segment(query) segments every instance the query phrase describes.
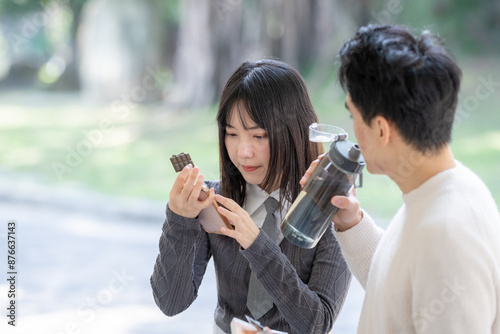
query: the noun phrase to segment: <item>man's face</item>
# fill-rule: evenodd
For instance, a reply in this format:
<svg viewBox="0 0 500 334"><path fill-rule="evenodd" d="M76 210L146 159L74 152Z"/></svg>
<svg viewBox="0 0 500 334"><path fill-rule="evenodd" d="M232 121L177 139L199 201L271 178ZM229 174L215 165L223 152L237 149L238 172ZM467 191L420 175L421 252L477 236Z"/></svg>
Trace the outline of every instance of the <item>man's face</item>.
<svg viewBox="0 0 500 334"><path fill-rule="evenodd" d="M381 166L379 166L378 157L376 150L376 131L365 123L359 110L352 101L349 93L346 99L345 105L351 115L353 122L353 129L361 152L365 160L367 169L371 174L378 174L382 173Z"/></svg>

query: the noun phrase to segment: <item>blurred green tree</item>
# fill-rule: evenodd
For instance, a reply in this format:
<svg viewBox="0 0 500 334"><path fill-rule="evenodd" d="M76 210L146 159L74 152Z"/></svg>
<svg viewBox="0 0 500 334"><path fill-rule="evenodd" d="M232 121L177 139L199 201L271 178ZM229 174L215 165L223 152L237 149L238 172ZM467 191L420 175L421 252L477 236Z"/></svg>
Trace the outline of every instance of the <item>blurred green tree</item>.
<svg viewBox="0 0 500 334"><path fill-rule="evenodd" d="M500 2L497 0L463 0L459 1L449 0L440 0L436 1L426 0L408 1L400 3L401 12L398 18L398 22L407 23L415 27L428 27L443 36L449 45L455 49L468 54L497 53L500 51ZM387 8L391 2L397 0L386 0L381 6Z"/></svg>
<svg viewBox="0 0 500 334"><path fill-rule="evenodd" d="M335 56L342 42L352 34L358 26L369 23L406 23L419 29L428 26L442 35L453 48L471 52L497 52L500 47L500 2L496 0L437 0L406 1L402 0L359 0L349 3L327 0L258 0L254 1L232 0L155 0L133 1L102 0L1 0L0 5L0 86L4 77L11 82L23 76L43 87L64 88L81 88L97 101L111 101L144 85L144 76L150 74L145 70L152 67L156 76L162 79L157 91L145 98L140 93L133 103L161 99L174 110L203 106L216 101L226 79L243 60L267 57L275 57L287 62L309 77L312 88L318 87L331 78ZM101 12L90 9L100 7Z"/></svg>

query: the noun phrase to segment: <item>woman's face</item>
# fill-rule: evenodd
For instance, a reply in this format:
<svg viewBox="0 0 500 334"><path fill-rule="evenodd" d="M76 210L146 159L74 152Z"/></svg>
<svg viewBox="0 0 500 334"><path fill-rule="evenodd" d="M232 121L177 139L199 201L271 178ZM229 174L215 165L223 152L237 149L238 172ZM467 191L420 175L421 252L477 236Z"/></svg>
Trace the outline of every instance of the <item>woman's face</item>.
<svg viewBox="0 0 500 334"><path fill-rule="evenodd" d="M225 145L229 156L232 162L240 172L247 183L252 184L260 185L267 174L270 158L270 147L267 132L263 129L257 126L250 118L244 109L241 104L236 104L232 107L230 119L226 126ZM240 119L239 113L242 113L244 122L248 127L245 129Z"/></svg>

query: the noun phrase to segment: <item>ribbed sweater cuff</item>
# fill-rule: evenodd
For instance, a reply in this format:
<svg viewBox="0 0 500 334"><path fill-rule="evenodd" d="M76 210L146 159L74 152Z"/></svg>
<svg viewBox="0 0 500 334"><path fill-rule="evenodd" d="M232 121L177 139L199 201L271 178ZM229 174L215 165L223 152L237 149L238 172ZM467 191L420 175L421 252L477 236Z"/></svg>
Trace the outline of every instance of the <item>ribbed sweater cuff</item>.
<svg viewBox="0 0 500 334"><path fill-rule="evenodd" d="M167 228L173 230L188 230L201 231L201 224L199 223L199 219L195 218L189 218L181 216L172 211L169 207L167 202L166 213L166 221L164 225L164 229Z"/></svg>
<svg viewBox="0 0 500 334"><path fill-rule="evenodd" d="M376 226L372 219L367 213L363 211L363 218L358 224L344 232L335 232L335 235L342 249L342 252L351 270L363 286L365 286L373 255L380 241L383 232L380 228Z"/></svg>

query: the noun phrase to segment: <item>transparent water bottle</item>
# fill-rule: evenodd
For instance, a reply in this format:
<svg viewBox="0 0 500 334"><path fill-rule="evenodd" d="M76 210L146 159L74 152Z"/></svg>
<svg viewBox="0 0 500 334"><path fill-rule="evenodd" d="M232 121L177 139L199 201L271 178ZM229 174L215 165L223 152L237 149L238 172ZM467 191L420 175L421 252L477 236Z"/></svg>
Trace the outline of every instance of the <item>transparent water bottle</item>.
<svg viewBox="0 0 500 334"><path fill-rule="evenodd" d="M347 140L347 134L341 129L330 125L322 135L320 130L326 126L314 123L310 127L310 141L324 141L317 138L329 138L332 142L329 150L315 169L301 192L290 208L281 225L282 234L292 243L303 248L313 248L330 225L332 219L338 208L331 203L331 198L336 195L347 196L352 187L362 187L362 173L365 163L357 144ZM359 185L355 184L359 179ZM332 134L333 130L338 133Z"/></svg>

